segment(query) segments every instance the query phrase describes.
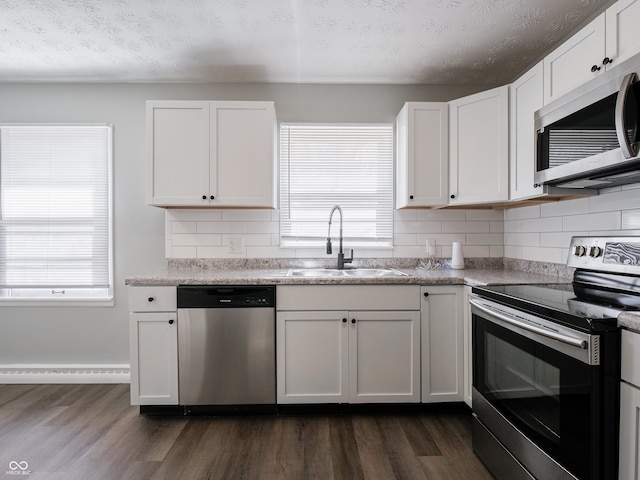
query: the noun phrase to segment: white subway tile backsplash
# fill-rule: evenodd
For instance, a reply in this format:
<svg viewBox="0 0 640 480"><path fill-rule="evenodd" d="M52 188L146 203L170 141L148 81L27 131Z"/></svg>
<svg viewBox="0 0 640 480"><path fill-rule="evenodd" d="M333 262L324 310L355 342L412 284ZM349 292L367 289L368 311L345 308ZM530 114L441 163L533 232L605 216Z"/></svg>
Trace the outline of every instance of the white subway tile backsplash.
<svg viewBox="0 0 640 480"><path fill-rule="evenodd" d="M418 221L423 222L428 222L435 221L439 222L448 221L466 221L466 215L465 210L445 210L439 209L437 210L418 210Z"/></svg>
<svg viewBox="0 0 640 480"><path fill-rule="evenodd" d="M238 221L253 222L268 222L272 220L272 211L267 209L226 209L222 210L221 219L223 221L227 221L234 222Z"/></svg>
<svg viewBox="0 0 640 480"><path fill-rule="evenodd" d="M585 230L590 231L615 230L620 229L621 223L621 213L618 211L608 212L567 216L563 217L563 231L570 231Z"/></svg>
<svg viewBox="0 0 640 480"><path fill-rule="evenodd" d="M640 209L636 210L627 210L622 212L621 229L640 229Z"/></svg>
<svg viewBox="0 0 640 480"><path fill-rule="evenodd" d="M246 222L246 234L275 234L279 233L279 223L273 222Z"/></svg>
<svg viewBox="0 0 640 480"><path fill-rule="evenodd" d="M504 221L504 210L474 209L466 210L466 221Z"/></svg>
<svg viewBox="0 0 640 480"><path fill-rule="evenodd" d="M394 234L394 246L405 246L410 245L415 246L417 245L416 234Z"/></svg>
<svg viewBox="0 0 640 480"><path fill-rule="evenodd" d="M623 190L606 195L600 195L589 198L589 210L591 213L600 212L608 212L616 210L623 210L636 209L640 208L640 195L637 190Z"/></svg>
<svg viewBox="0 0 640 480"><path fill-rule="evenodd" d="M175 221L168 224L171 226L170 230L171 234L194 234L198 233L197 228L199 222L189 221Z"/></svg>
<svg viewBox="0 0 640 480"><path fill-rule="evenodd" d="M407 234L430 233L438 233L442 232L442 222L398 222L394 224L394 234Z"/></svg>
<svg viewBox="0 0 640 480"><path fill-rule="evenodd" d="M414 209L396 209L393 214L394 218L394 222L414 222L418 220L418 210Z"/></svg>
<svg viewBox="0 0 640 480"><path fill-rule="evenodd" d="M442 222L442 233L486 233L490 232L490 222Z"/></svg>
<svg viewBox="0 0 640 480"><path fill-rule="evenodd" d="M535 218L540 218L540 205L535 205L533 206L524 207L518 208L508 209L504 211L505 216L504 219L507 220L515 220Z"/></svg>
<svg viewBox="0 0 640 480"><path fill-rule="evenodd" d="M221 221L221 210L219 209L197 208L199 209L168 209L169 215L172 221Z"/></svg>
<svg viewBox="0 0 640 480"><path fill-rule="evenodd" d="M563 225L563 221L562 217L549 217L545 218L536 218L523 221L522 226L522 232L547 232L562 231Z"/></svg>
<svg viewBox="0 0 640 480"><path fill-rule="evenodd" d="M572 236L584 236L588 235L588 232L545 232L540 234L540 246L545 247L549 247L566 248L570 243Z"/></svg>
<svg viewBox="0 0 640 480"><path fill-rule="evenodd" d="M581 198L572 200L546 203L540 206L542 217L552 217L584 214L589 212L589 198Z"/></svg>
<svg viewBox="0 0 640 480"><path fill-rule="evenodd" d="M536 233L505 233L505 245L532 246L536 246L536 247L540 245L540 234Z"/></svg>
<svg viewBox="0 0 640 480"><path fill-rule="evenodd" d="M478 234L468 233L466 237L465 245L470 246L490 246L503 245L504 241L504 235L501 233Z"/></svg>
<svg viewBox="0 0 640 480"><path fill-rule="evenodd" d="M504 226L505 222L503 221L491 221L490 224L490 232L493 233L504 233Z"/></svg>
<svg viewBox="0 0 640 480"><path fill-rule="evenodd" d="M221 235L217 234L174 234L172 237L172 242L173 246L214 246L221 245Z"/></svg>
<svg viewBox="0 0 640 480"><path fill-rule="evenodd" d="M557 263L564 263L565 259L561 248L533 247L526 246L522 248L522 259L533 261Z"/></svg>
<svg viewBox="0 0 640 480"><path fill-rule="evenodd" d="M245 233L247 230L247 224L243 222L198 222L198 234L215 233Z"/></svg>
<svg viewBox="0 0 640 480"><path fill-rule="evenodd" d="M169 258L197 258L197 247L193 247L171 246L171 254Z"/></svg>

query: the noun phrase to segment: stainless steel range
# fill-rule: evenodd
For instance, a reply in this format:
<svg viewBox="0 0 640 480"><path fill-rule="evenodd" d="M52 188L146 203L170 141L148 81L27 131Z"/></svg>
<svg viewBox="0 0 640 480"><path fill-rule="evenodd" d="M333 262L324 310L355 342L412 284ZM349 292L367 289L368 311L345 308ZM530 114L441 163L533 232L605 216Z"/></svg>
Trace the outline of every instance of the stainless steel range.
<svg viewBox="0 0 640 480"><path fill-rule="evenodd" d="M515 285L472 288L471 304L473 325L473 400L474 417L473 440L474 450L498 479L573 479L588 480L617 478L620 362L620 338L616 319L621 310L640 310L640 237L573 237L567 264L576 268L572 284Z"/></svg>

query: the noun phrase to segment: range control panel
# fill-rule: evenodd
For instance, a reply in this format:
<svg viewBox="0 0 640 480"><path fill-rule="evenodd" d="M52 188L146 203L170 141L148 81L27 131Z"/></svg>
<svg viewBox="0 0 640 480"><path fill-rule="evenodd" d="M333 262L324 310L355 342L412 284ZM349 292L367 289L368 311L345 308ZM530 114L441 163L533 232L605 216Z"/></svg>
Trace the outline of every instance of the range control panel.
<svg viewBox="0 0 640 480"><path fill-rule="evenodd" d="M640 274L640 237L572 237L567 263L571 267L589 269L601 271L636 274Z"/></svg>

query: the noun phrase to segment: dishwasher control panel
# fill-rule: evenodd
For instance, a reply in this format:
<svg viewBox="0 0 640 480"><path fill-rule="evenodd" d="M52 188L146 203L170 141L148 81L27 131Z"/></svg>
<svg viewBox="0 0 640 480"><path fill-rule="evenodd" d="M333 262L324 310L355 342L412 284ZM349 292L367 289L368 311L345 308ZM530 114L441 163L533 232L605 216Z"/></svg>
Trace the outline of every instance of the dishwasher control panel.
<svg viewBox="0 0 640 480"><path fill-rule="evenodd" d="M177 289L177 308L238 308L275 307L275 286L254 286L242 285L238 286L180 285Z"/></svg>

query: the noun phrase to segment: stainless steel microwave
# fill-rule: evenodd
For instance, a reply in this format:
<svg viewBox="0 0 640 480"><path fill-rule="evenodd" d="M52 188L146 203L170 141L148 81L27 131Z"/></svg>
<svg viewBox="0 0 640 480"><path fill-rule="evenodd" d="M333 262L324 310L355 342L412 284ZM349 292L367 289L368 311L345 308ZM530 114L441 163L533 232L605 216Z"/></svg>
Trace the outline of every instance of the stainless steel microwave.
<svg viewBox="0 0 640 480"><path fill-rule="evenodd" d="M536 151L536 171L534 176L535 184L550 185L567 188L603 188L640 182L640 55L636 55L548 105L535 113Z"/></svg>

